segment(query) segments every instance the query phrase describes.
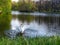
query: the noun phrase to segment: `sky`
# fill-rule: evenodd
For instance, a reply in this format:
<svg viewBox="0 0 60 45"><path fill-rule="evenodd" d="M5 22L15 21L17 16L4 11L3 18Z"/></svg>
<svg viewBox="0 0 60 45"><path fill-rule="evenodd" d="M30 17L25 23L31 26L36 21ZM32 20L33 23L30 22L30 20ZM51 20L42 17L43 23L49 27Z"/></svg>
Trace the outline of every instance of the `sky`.
<svg viewBox="0 0 60 45"><path fill-rule="evenodd" d="M17 2L19 1L17 0L11 0Z"/></svg>
<svg viewBox="0 0 60 45"><path fill-rule="evenodd" d="M17 0L11 0L17 2L19 1ZM34 0L37 1L39 0Z"/></svg>

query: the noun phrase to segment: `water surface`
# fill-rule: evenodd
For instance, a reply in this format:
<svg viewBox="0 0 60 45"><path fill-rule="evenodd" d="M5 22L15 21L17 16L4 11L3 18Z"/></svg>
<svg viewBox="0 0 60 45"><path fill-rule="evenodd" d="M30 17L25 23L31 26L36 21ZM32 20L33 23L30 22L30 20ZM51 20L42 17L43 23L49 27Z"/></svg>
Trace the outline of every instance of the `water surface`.
<svg viewBox="0 0 60 45"><path fill-rule="evenodd" d="M16 27L20 27L24 31L24 36L28 36L28 37L36 37L37 36L38 37L38 36L53 36L53 35L59 35L60 34L60 17L59 17L59 14L46 14L46 13L37 13L37 12L34 12L34 13L20 13L20 12L14 12L12 13L11 27L12 29L15 29ZM14 14L13 13L14 13ZM22 24L22 25L21 24ZM24 30L25 30L25 31Z"/></svg>

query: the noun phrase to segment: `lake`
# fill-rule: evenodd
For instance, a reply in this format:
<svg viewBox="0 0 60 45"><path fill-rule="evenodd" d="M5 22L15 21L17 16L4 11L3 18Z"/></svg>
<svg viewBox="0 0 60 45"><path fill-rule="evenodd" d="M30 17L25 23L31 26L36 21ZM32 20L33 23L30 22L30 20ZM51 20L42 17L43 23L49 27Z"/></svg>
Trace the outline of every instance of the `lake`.
<svg viewBox="0 0 60 45"><path fill-rule="evenodd" d="M16 29L16 27L20 27L22 30L23 32L24 30L24 34L22 35L29 37L34 37L45 36L49 36L60 35L60 14L56 14L52 13L54 14L45 13L41 13L37 12L29 13L24 12L24 13L16 11L12 11L12 16L11 25L11 29Z"/></svg>

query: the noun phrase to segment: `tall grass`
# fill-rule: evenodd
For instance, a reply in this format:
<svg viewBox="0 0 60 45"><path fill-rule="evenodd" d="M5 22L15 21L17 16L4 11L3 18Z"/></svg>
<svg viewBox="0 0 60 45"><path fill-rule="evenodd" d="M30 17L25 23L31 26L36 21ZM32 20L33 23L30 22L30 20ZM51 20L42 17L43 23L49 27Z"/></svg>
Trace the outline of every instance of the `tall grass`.
<svg viewBox="0 0 60 45"><path fill-rule="evenodd" d="M29 38L19 37L15 39L9 39L5 37L6 38L1 37L3 38L0 38L0 45L60 45L60 37L58 36L55 36L51 37L45 37L33 38Z"/></svg>

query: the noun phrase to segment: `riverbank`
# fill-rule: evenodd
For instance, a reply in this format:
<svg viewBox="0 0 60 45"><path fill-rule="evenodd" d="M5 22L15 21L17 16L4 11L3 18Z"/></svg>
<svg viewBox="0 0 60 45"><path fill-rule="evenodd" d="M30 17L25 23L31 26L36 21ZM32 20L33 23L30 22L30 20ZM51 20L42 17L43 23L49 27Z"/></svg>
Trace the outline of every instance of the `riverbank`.
<svg viewBox="0 0 60 45"><path fill-rule="evenodd" d="M26 12L22 12L16 11L12 11L11 14L14 15L27 15L38 16L51 16L56 17L54 16L59 17L60 17L60 13L48 12L28 12L30 13Z"/></svg>
<svg viewBox="0 0 60 45"><path fill-rule="evenodd" d="M53 14L60 14L60 12L56 12L50 11L51 12L47 11L40 11L28 12L24 11L12 10L12 12L24 13L33 13L37 12L38 13L42 13Z"/></svg>
<svg viewBox="0 0 60 45"><path fill-rule="evenodd" d="M54 36L52 37L45 37L33 38L29 38L19 37L13 40L11 39L9 39L5 37L0 38L0 45L60 45L60 36Z"/></svg>

